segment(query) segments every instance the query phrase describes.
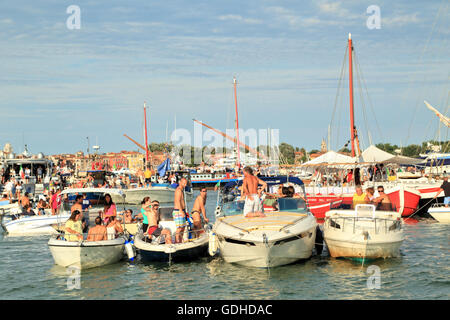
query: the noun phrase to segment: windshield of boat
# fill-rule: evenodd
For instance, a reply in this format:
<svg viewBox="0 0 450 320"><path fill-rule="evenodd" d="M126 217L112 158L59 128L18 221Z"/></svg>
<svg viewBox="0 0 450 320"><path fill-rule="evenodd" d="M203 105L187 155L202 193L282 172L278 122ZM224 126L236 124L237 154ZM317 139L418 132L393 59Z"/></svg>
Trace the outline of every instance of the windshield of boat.
<svg viewBox="0 0 450 320"><path fill-rule="evenodd" d="M282 212L286 212L307 213L307 206L305 200L302 198L274 198L272 199L268 198L263 201L263 207L264 213L268 213L278 211ZM222 205L221 212L224 216L236 215L243 214L243 212L245 201L233 201L231 202L227 202Z"/></svg>
<svg viewBox="0 0 450 320"><path fill-rule="evenodd" d="M102 192L94 192L80 193L68 193L63 195L62 203L62 207L63 211L67 211L70 212L71 208L75 202L77 195L86 195L86 198L83 199L83 209L96 210L103 210L105 205L105 194ZM118 202L120 203L115 203L117 206L122 204L122 202Z"/></svg>

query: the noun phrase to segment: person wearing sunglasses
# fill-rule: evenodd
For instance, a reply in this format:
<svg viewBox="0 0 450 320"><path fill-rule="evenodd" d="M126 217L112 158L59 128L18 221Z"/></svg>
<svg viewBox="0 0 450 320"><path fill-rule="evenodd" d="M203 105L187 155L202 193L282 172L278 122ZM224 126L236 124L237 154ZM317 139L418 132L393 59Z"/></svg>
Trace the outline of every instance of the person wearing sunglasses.
<svg viewBox="0 0 450 320"><path fill-rule="evenodd" d="M155 238L164 236L164 240L163 243L171 244L172 242L172 238L171 233L169 229L164 229L161 227L159 227L160 216L159 209L160 205L158 200L153 200L151 204L151 208L149 212L149 218L148 223L149 221L149 226L147 230L147 234L150 239L151 239L153 235Z"/></svg>
<svg viewBox="0 0 450 320"><path fill-rule="evenodd" d="M199 195L196 199L195 201L192 209L191 216L193 220L194 228L194 236L197 237L204 232L203 226L202 225L201 214L203 217L203 221L208 224L209 220L206 216L206 211L205 207L207 196L207 190L206 188L202 188Z"/></svg>

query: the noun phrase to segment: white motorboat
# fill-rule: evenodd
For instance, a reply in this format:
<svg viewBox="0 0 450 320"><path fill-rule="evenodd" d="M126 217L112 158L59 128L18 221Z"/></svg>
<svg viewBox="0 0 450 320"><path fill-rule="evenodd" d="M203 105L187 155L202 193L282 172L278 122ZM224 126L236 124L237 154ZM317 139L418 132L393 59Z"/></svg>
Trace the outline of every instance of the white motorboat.
<svg viewBox="0 0 450 320"><path fill-rule="evenodd" d="M450 223L450 207L445 207L445 205L441 204L434 204L428 209L428 213L436 220L441 223Z"/></svg>
<svg viewBox="0 0 450 320"><path fill-rule="evenodd" d="M126 239L123 235L113 240L93 241L67 241L62 238L62 234L56 236L52 236L48 243L49 248L54 260L55 264L64 267L75 267L81 269L85 269L97 267L115 263L121 260L124 256L124 248Z"/></svg>
<svg viewBox="0 0 450 320"><path fill-rule="evenodd" d="M394 257L399 256L399 249L404 239L402 225L401 214L394 211L376 211L374 205L364 204L359 204L352 210L331 210L326 213L325 220L323 227L324 231L324 239L331 257L338 257L364 259L372 259Z"/></svg>
<svg viewBox="0 0 450 320"><path fill-rule="evenodd" d="M209 236L206 231L202 233L196 238L189 239L188 234L188 230L186 227L184 235L184 239L182 243L174 243L174 239L172 239L173 244L168 244L160 243L160 239L152 237L151 242L140 230L135 236L134 241L134 245L139 251L141 260L145 262L152 262L156 261L165 262L170 262L191 261L207 255L209 242ZM173 237L177 229L176 228L172 215L173 207L162 207L160 210L160 219L159 226L166 229L169 229Z"/></svg>
<svg viewBox="0 0 450 320"><path fill-rule="evenodd" d="M308 209L304 200L295 198L279 198L277 211L265 212L266 217L258 217L248 218L243 216L244 201L236 201L224 203L218 212L219 216L213 228L211 243L217 242L217 246L222 257L227 262L252 267L274 267L293 263L299 260L310 258L315 244L317 223L315 218Z"/></svg>
<svg viewBox="0 0 450 320"><path fill-rule="evenodd" d="M156 200L162 203L173 203L174 199L175 189L168 184L153 184L152 186L148 187L128 189L124 189L123 192L125 195L125 202L129 204L141 204L141 201L147 196L151 198L151 200ZM191 200L193 195L192 190L185 192L187 200ZM119 201L121 196L119 195L112 195L112 200L115 202Z"/></svg>
<svg viewBox="0 0 450 320"><path fill-rule="evenodd" d="M11 236L33 235L56 234L57 232L52 226L56 224L63 224L67 221L70 216L70 213L62 213L57 215L53 215L47 210L45 215L37 215L29 216L21 214L17 214L7 215L2 216L2 226L5 231Z"/></svg>

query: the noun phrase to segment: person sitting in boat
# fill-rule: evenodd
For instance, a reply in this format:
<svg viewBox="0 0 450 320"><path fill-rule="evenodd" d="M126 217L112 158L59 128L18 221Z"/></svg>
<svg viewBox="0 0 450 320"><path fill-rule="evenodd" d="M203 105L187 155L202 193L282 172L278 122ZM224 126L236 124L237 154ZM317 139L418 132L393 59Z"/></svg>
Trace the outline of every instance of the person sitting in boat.
<svg viewBox="0 0 450 320"><path fill-rule="evenodd" d="M375 192L373 187L370 187L366 189L366 203L369 204L373 203L373 202L376 197L374 196L374 192Z"/></svg>
<svg viewBox="0 0 450 320"><path fill-rule="evenodd" d="M116 216L110 216L108 220L108 222L106 226L107 238L107 240L111 240L116 239L117 235L123 232L123 229L119 221L117 219L116 221Z"/></svg>
<svg viewBox="0 0 450 320"><path fill-rule="evenodd" d="M83 205L82 207L83 201L83 196L81 195L77 195L75 199L75 203L73 204L71 208L71 212L77 210L81 212L83 211Z"/></svg>
<svg viewBox="0 0 450 320"><path fill-rule="evenodd" d="M435 200L442 191L444 192L444 204L447 208L450 202L450 184L448 181L448 177L446 173L443 178L443 182L439 189L434 197Z"/></svg>
<svg viewBox="0 0 450 320"><path fill-rule="evenodd" d="M170 230L159 227L160 216L159 209L159 201L155 200L153 202L152 200L152 205L149 216L149 226L147 230L147 236L150 240L153 236L156 238L161 236L161 240L164 235L164 243L169 244L173 243L172 242L172 236Z"/></svg>
<svg viewBox="0 0 450 320"><path fill-rule="evenodd" d="M38 203L37 206L37 208L39 215L45 215L45 209L48 209L49 207L49 206L45 200L41 198Z"/></svg>
<svg viewBox="0 0 450 320"><path fill-rule="evenodd" d="M379 185L377 189L380 196L373 200L373 203L377 205L377 210L386 211L393 211L392 204L388 195L384 193L384 187Z"/></svg>
<svg viewBox="0 0 450 320"><path fill-rule="evenodd" d="M117 211L115 203L113 202L110 194L105 194L105 204L103 214L103 220L104 220L106 224L112 216L117 216Z"/></svg>
<svg viewBox="0 0 450 320"><path fill-rule="evenodd" d="M183 235L185 228L187 219L186 214L185 208L184 189L187 184L187 179L183 177L180 181L178 186L175 191L174 200L173 220L175 223L176 228L175 243L181 243L183 239Z"/></svg>
<svg viewBox="0 0 450 320"><path fill-rule="evenodd" d="M82 241L83 239L83 233L82 235L83 229L81 219L82 219L82 215L80 211L76 210L71 213L71 215L65 224L65 232L64 237L66 241Z"/></svg>
<svg viewBox="0 0 450 320"><path fill-rule="evenodd" d="M133 213L134 212L130 209L129 209L124 212L123 222L126 224L130 224L136 222L132 215Z"/></svg>
<svg viewBox="0 0 450 320"><path fill-rule="evenodd" d="M244 217L265 217L265 215L262 211L262 205L259 197L257 191L258 183L262 184L264 189L268 188L267 187L267 183L258 178L253 175L253 170L249 167L245 167L243 170L244 174L244 178L242 188L242 194L241 198L245 198L244 210L243 211Z"/></svg>
<svg viewBox="0 0 450 320"><path fill-rule="evenodd" d="M353 195L352 208L353 209L355 208L357 204L366 204L366 195L367 194L363 193L362 188L359 184L355 188L355 194Z"/></svg>
<svg viewBox="0 0 450 320"><path fill-rule="evenodd" d="M22 213L22 215L28 216L32 216L36 215L34 211L32 209L31 205L28 204L24 206Z"/></svg>
<svg viewBox="0 0 450 320"><path fill-rule="evenodd" d="M206 216L206 211L205 207L207 196L207 190L206 188L202 188L199 195L196 199L193 206L191 214L192 220L193 218L194 230L194 237L197 237L204 232L202 224L200 213L203 217L203 219L205 223L209 223L209 220Z"/></svg>
<svg viewBox="0 0 450 320"><path fill-rule="evenodd" d="M102 220L100 216L99 216L95 218L95 226L89 229L88 235L87 237L87 241L98 241L107 240L107 231L106 227L102 225Z"/></svg>

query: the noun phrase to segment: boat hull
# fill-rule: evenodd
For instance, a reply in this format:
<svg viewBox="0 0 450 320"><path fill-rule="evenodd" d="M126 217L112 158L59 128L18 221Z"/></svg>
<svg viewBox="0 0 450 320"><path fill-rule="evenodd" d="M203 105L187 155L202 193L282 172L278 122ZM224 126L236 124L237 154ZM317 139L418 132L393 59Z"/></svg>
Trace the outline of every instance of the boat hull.
<svg viewBox="0 0 450 320"><path fill-rule="evenodd" d="M166 188L153 187L149 188L145 188L127 189L123 190L125 195L125 203L130 204L141 204L143 198L148 197L152 200L156 200L162 203L173 203L174 199L175 189L168 187ZM186 192L186 200L192 200L192 192ZM118 202L123 200L118 196L112 196L112 200Z"/></svg>
<svg viewBox="0 0 450 320"><path fill-rule="evenodd" d="M219 246L220 254L225 261L229 263L233 263L249 267L264 268L275 267L294 263L300 260L308 259L311 257L314 244L316 229L312 228L309 232L308 236L304 238L298 238L295 240L279 244L271 243L265 244L261 242L253 245L241 244L230 242L234 239L228 239L219 237Z"/></svg>
<svg viewBox="0 0 450 320"><path fill-rule="evenodd" d="M317 222L313 215L309 214L302 214L287 212L273 212L268 214L263 218L246 218L240 215L231 216L219 218L215 225L214 230L217 236L218 248L221 256L226 262L233 263L249 267L265 268L280 266L293 263L297 261L310 258L315 243Z"/></svg>
<svg viewBox="0 0 450 320"><path fill-rule="evenodd" d="M374 259L396 257L400 255L400 248L404 238L400 216L399 212L377 211L370 216L364 216L360 217L355 215L354 210L333 210L327 213L324 225L324 239L331 257Z"/></svg>
<svg viewBox="0 0 450 320"><path fill-rule="evenodd" d="M36 216L22 217L19 219L9 221L2 224L2 226L8 234L12 236L17 235L17 236L26 235L43 235L47 234L49 235L57 233L53 225L58 224L63 224L67 221L71 214L62 214L60 215L48 215Z"/></svg>
<svg viewBox="0 0 450 320"><path fill-rule="evenodd" d="M450 223L450 207L433 207L429 209L428 212L434 219L441 223Z"/></svg>
<svg viewBox="0 0 450 320"><path fill-rule="evenodd" d="M55 264L64 267L74 267L82 269L94 268L97 267L116 263L124 257L124 247L125 239L121 238L110 240L87 242L88 241L78 242L70 242L62 240L58 240L51 238L48 243L49 248L54 260Z"/></svg>
<svg viewBox="0 0 450 320"><path fill-rule="evenodd" d="M135 237L135 246L139 251L141 261L146 262L178 262L191 261L207 256L209 240L208 236L205 232L201 237L194 240L178 244L156 244L144 242L142 239L142 234Z"/></svg>

